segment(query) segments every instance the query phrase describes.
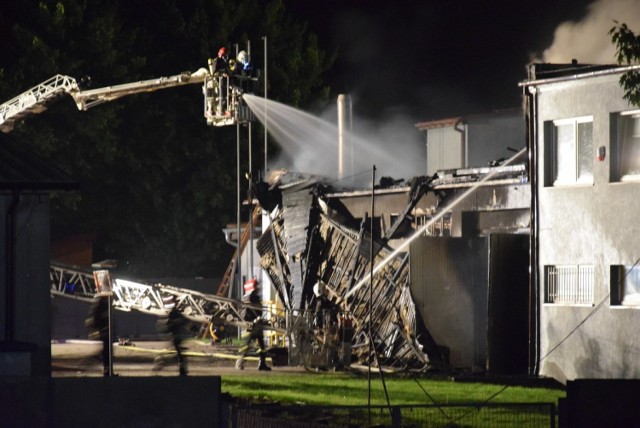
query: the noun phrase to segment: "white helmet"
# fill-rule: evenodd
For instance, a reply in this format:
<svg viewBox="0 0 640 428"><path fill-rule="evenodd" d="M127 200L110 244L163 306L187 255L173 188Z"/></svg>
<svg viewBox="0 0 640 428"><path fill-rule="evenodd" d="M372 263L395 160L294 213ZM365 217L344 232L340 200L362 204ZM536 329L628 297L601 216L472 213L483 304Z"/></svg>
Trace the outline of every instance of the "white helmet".
<svg viewBox="0 0 640 428"><path fill-rule="evenodd" d="M315 296L318 297L322 296L324 294L325 288L323 283L319 281L313 286L313 291Z"/></svg>
<svg viewBox="0 0 640 428"><path fill-rule="evenodd" d="M248 58L247 53L243 50L242 50L238 53L237 57L237 61L244 65L246 65L248 62Z"/></svg>

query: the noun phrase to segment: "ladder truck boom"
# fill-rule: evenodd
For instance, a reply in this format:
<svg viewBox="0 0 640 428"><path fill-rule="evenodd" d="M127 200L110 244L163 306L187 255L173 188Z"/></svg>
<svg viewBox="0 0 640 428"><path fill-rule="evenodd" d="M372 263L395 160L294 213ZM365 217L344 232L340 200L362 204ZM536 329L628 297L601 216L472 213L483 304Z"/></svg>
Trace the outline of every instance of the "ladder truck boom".
<svg viewBox="0 0 640 428"><path fill-rule="evenodd" d="M196 73L184 72L177 75L129 83L82 91L70 91L69 93L73 98L79 110L86 110L100 104L118 99L125 96L130 95L147 92L153 92L160 89L169 88L191 84L200 84L204 82L208 74L207 69L201 68Z"/></svg>
<svg viewBox="0 0 640 428"><path fill-rule="evenodd" d="M204 99L204 115L208 125L219 127L239 123L245 123L252 119L251 113L242 99L243 91L240 86L234 85L231 76L221 77L213 74L205 68L200 68L195 73L185 72L175 75L87 90L82 90L74 77L58 74L0 105L0 131L7 133L13 130L15 123L31 115L41 113L47 109L47 105L65 94L73 98L79 110L84 111L103 103L113 101L125 96L192 84L202 84Z"/></svg>
<svg viewBox="0 0 640 428"><path fill-rule="evenodd" d="M4 103L0 107L0 130L6 133L12 130L15 122L27 116L43 112L48 104L62 95L67 94L78 90L78 85L75 79L64 75L58 74Z"/></svg>

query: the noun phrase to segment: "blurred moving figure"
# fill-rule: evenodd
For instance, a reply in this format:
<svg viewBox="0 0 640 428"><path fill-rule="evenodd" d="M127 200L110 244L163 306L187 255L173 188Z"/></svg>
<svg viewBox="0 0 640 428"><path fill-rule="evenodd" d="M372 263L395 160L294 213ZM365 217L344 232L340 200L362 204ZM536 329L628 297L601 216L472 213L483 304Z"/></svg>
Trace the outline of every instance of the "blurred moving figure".
<svg viewBox="0 0 640 428"><path fill-rule="evenodd" d="M188 320L182 314L178 307L175 296L172 295L164 299L164 307L169 310L166 316L158 321L158 331L162 334L169 334L174 349L176 353L180 376L186 376L188 372L187 369L187 362L184 353L185 348L182 344L185 336ZM167 355L160 355L154 359L154 371L160 370L165 364L167 360Z"/></svg>
<svg viewBox="0 0 640 428"><path fill-rule="evenodd" d="M243 334L246 343L239 350L241 356L236 362L236 369L240 370L244 369L244 359L252 348L252 344L256 342L259 361L258 370L265 371L270 371L271 369L266 362L266 350L264 344L264 338L263 331L267 324L261 319L261 301L259 289L259 282L254 278L244 283L244 294L241 301L253 307L245 306L241 315L245 321L252 324Z"/></svg>
<svg viewBox="0 0 640 428"><path fill-rule="evenodd" d="M86 320L85 324L89 330L89 338L93 340L100 340L102 343L102 348L99 354L102 362L104 376L111 376L110 351L111 344L109 334L109 297L105 295L96 295L91 305L89 316Z"/></svg>

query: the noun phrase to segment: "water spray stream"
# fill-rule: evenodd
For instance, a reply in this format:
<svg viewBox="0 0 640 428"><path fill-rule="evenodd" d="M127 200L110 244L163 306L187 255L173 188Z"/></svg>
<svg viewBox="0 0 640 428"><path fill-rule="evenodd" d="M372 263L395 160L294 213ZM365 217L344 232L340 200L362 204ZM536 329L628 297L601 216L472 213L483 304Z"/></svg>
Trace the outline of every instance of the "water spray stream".
<svg viewBox="0 0 640 428"><path fill-rule="evenodd" d="M487 181L497 174L497 170L486 176L464 192L436 215L429 221L415 232L412 236L407 239L396 249L392 252L373 269L373 275L381 269L392 260L412 242L429 228L434 223L442 218L445 214L451 210L465 199L481 185L482 183ZM358 282L354 286L343 298L347 299L356 292L369 281L369 277L365 277ZM517 158L527 151L525 147L502 164L505 166L511 163Z"/></svg>
<svg viewBox="0 0 640 428"><path fill-rule="evenodd" d="M277 102L245 93L243 99L259 121L264 124L267 120L265 109L269 112L268 119L269 133L282 149L288 169L295 171L318 175L336 180L340 179L338 143L338 126L321 118L300 110ZM387 125L383 128L376 124L376 128L357 136L352 134L347 129L343 131L345 141L349 141L355 154L350 161L344 164L352 164L349 176L356 171L370 170L372 164L376 164L381 176L390 176L396 178L420 175L424 167L421 161L424 157L424 146L418 133L410 129L395 127L391 131ZM362 181L354 185L363 186L368 182ZM274 165L274 161L270 159L270 165Z"/></svg>

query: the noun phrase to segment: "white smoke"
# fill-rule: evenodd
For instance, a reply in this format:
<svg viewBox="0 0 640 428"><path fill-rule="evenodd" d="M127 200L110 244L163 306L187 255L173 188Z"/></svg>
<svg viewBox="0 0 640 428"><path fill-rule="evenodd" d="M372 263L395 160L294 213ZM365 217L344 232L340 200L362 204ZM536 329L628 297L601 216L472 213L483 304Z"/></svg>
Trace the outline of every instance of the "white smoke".
<svg viewBox="0 0 640 428"><path fill-rule="evenodd" d="M579 22L568 21L559 25L555 31L553 44L543 52L543 61L549 63L569 63L573 58L584 64L616 64L615 53L615 48L608 33L615 24L614 20L625 24L638 35L640 28L640 0L599 0L588 6L589 13Z"/></svg>

